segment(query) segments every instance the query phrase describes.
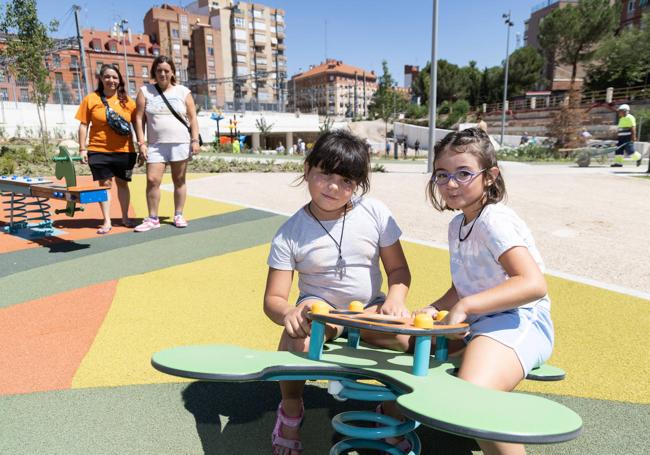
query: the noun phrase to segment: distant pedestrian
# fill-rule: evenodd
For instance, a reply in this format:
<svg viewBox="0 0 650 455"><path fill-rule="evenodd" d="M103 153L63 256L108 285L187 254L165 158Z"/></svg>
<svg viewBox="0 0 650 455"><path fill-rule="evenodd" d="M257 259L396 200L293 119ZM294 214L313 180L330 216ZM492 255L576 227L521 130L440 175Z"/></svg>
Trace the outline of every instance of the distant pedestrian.
<svg viewBox="0 0 650 455"><path fill-rule="evenodd" d="M278 154L284 154L285 150L285 148L282 143L281 141L276 148L277 155Z"/></svg>
<svg viewBox="0 0 650 455"><path fill-rule="evenodd" d="M624 157L628 157L636 161L636 166L640 166L641 162L641 154L635 150L634 143L636 139L636 119L630 112L630 108L628 104L623 104L618 107L617 112L619 118L618 123L618 135L617 148L615 152L615 157L614 162L610 167L622 167L623 163Z"/></svg>
<svg viewBox="0 0 650 455"><path fill-rule="evenodd" d="M292 153L293 155L297 155L298 153L298 144L296 143L295 142L292 146Z"/></svg>
<svg viewBox="0 0 650 455"><path fill-rule="evenodd" d="M520 141L520 145L527 145L529 141L529 137L527 132L524 132L522 136L521 137Z"/></svg>
<svg viewBox="0 0 650 455"><path fill-rule="evenodd" d="M387 141L386 140L385 149L386 158L388 158L390 154L390 143Z"/></svg>
<svg viewBox="0 0 650 455"><path fill-rule="evenodd" d="M403 155L403 159L407 159L408 153L408 144L406 136L403 140L403 149L402 151Z"/></svg>
<svg viewBox="0 0 650 455"><path fill-rule="evenodd" d="M301 155L305 156L306 154L306 145L304 141L303 140L299 138L298 141L298 148Z"/></svg>
<svg viewBox="0 0 650 455"><path fill-rule="evenodd" d="M416 157L418 156L420 147L420 143L419 140L416 139L415 143L414 144L414 152Z"/></svg>

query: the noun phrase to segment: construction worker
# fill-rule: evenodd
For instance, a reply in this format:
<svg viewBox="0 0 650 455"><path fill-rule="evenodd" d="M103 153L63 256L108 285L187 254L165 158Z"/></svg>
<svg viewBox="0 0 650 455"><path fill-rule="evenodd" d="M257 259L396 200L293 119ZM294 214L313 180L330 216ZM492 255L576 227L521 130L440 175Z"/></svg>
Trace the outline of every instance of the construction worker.
<svg viewBox="0 0 650 455"><path fill-rule="evenodd" d="M610 167L622 167L623 163L624 157L628 157L636 161L636 165L640 167L641 161L641 154L635 150L634 143L636 136L636 121L634 116L630 114L630 108L628 104L622 104L617 109L617 113L619 118L618 123L618 138L617 147L615 154L614 162Z"/></svg>

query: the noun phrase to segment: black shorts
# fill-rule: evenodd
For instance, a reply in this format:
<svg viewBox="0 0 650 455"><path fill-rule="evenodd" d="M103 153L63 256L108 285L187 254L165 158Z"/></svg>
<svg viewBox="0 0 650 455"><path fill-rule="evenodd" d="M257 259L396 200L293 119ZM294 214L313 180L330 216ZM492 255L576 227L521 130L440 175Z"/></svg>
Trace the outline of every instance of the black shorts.
<svg viewBox="0 0 650 455"><path fill-rule="evenodd" d="M131 181L132 171L136 163L137 157L137 153L117 152L96 152L88 151L88 163L90 167L94 181L111 179L112 177L116 177L128 182Z"/></svg>

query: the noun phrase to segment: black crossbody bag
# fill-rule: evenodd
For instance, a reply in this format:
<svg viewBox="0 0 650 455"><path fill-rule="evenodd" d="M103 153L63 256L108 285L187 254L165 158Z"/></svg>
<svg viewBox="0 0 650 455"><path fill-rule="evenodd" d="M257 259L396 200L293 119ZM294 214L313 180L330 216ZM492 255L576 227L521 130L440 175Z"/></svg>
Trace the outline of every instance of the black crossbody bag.
<svg viewBox="0 0 650 455"><path fill-rule="evenodd" d="M100 94L100 98L105 107L106 111L106 117L108 125L118 134L124 136L129 136L131 133L130 123L114 110L110 107L105 96L103 94Z"/></svg>
<svg viewBox="0 0 650 455"><path fill-rule="evenodd" d="M173 108L165 96L158 84L155 84L155 87L170 111L188 130L191 138L191 128L186 122ZM198 136L199 145L202 146L203 142L200 132Z"/></svg>

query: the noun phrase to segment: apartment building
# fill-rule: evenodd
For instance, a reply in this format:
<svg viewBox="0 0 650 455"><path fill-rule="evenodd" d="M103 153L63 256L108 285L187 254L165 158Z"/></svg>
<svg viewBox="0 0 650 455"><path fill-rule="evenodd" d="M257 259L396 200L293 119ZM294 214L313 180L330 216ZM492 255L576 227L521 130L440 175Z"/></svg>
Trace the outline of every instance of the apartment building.
<svg viewBox="0 0 650 455"><path fill-rule="evenodd" d="M530 17L524 22L524 46L530 46L541 51L542 49L538 37L540 26L545 17L552 13L556 9L565 7L576 3L580 0L546 0L533 6ZM543 69L544 77L551 82L551 90L569 90L571 75L571 66L556 64L555 59L547 59L545 55L545 64ZM576 85L579 89L582 85L585 72L582 65L578 65L577 72Z"/></svg>
<svg viewBox="0 0 650 455"><path fill-rule="evenodd" d="M289 82L289 106L290 110L326 115L365 118L368 114L368 107L373 95L377 89L377 78L374 71L369 71L347 64L335 59L328 59L317 66L313 66L307 71L294 75Z"/></svg>
<svg viewBox="0 0 650 455"><path fill-rule="evenodd" d="M283 110L285 104L286 56L284 11L255 3L234 3L229 0L198 0L184 7L165 4L149 9L144 20L144 29L153 42L160 44L161 52L172 57L179 72L179 80L190 87L197 98L197 103L234 110L247 109Z"/></svg>
<svg viewBox="0 0 650 455"><path fill-rule="evenodd" d="M642 16L650 11L650 0L620 0L621 4L620 28L622 29L635 26L638 27L641 25L641 20Z"/></svg>
<svg viewBox="0 0 650 455"><path fill-rule="evenodd" d="M49 103L78 104L86 93L84 79L92 92L97 86L96 73L103 64L115 64L119 67L125 82L125 87L130 95L134 97L139 87L148 82L151 64L159 51L158 45L151 43L147 35L139 34L128 34L120 37L113 32L91 29L84 29L81 33L85 53L86 73L84 78L82 74L81 55L77 41L72 39L54 40L54 47L46 56L46 64L50 72L53 89ZM27 82L14 80L5 68L0 68L0 96L3 101L30 102L30 88Z"/></svg>

